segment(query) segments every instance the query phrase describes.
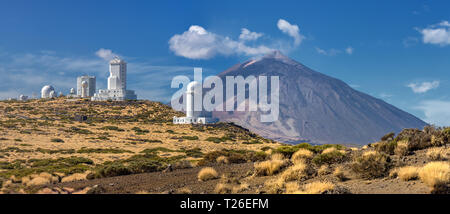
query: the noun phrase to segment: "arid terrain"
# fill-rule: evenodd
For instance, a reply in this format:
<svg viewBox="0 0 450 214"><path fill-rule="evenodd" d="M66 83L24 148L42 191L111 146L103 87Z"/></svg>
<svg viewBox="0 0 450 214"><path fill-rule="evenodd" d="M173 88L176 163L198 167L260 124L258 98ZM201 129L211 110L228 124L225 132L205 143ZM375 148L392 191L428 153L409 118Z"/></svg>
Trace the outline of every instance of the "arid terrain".
<svg viewBox="0 0 450 214"><path fill-rule="evenodd" d="M227 123L208 125L172 125L172 117L183 115L160 103L147 101L107 102L96 102L59 98L52 100L0 101L0 175L1 193L217 193L301 193L324 194L393 193L449 193L450 187L450 129L427 127L423 130L411 129L404 130L396 136L392 133L385 136L378 142L359 148L340 145L312 145L305 143L294 145L287 145L265 139L238 126Z"/></svg>

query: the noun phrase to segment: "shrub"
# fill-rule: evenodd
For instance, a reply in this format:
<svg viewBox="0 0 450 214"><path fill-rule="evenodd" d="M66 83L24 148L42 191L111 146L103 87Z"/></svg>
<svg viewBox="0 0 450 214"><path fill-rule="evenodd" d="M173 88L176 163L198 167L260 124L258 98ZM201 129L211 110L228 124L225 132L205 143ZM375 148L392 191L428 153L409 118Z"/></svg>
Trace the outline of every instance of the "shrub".
<svg viewBox="0 0 450 214"><path fill-rule="evenodd" d="M50 184L50 180L48 178L42 177L36 177L32 179L25 185L30 186L39 186L43 185Z"/></svg>
<svg viewBox="0 0 450 214"><path fill-rule="evenodd" d="M449 153L450 153L450 149L446 149L442 147L438 147L437 149L436 147L428 150L426 154L429 159L435 161L441 161L446 160Z"/></svg>
<svg viewBox="0 0 450 214"><path fill-rule="evenodd" d="M219 194L228 194L232 193L233 189L233 185L232 184L224 183L218 183L215 188L214 191L214 193Z"/></svg>
<svg viewBox="0 0 450 214"><path fill-rule="evenodd" d="M325 149L333 147L339 150L345 148L344 146L336 144L332 144L316 145L314 146L307 143L301 143L296 145L290 146L292 145L286 146L281 146L275 149L274 152L276 153L280 153L287 157L291 157L294 153L300 149L304 149L309 150L315 153L320 153Z"/></svg>
<svg viewBox="0 0 450 214"><path fill-rule="evenodd" d="M431 189L432 187L432 193L444 193L449 194L450 192L450 187L449 189L450 181L450 163L446 162L431 162L424 166L419 172L419 176L420 180L430 187Z"/></svg>
<svg viewBox="0 0 450 214"><path fill-rule="evenodd" d="M78 150L77 153L110 153L114 154L127 153L133 153L133 152L126 150L120 149L106 148L108 149L98 148L82 148Z"/></svg>
<svg viewBox="0 0 450 214"><path fill-rule="evenodd" d="M287 161L286 160L272 159L273 160L269 160L261 162L256 162L254 165L255 170L255 174L260 176L273 175L281 171L281 169L285 167L287 165Z"/></svg>
<svg viewBox="0 0 450 214"><path fill-rule="evenodd" d="M291 181L301 181L309 178L313 173L313 171L311 167L305 163L298 163L295 165L291 166L281 173L280 178L281 179L286 182Z"/></svg>
<svg viewBox="0 0 450 214"><path fill-rule="evenodd" d="M87 174L85 173L75 173L69 176L65 176L67 177L62 178L61 182L70 182L75 181L86 180L86 178Z"/></svg>
<svg viewBox="0 0 450 214"><path fill-rule="evenodd" d="M305 185L302 189L302 190L296 193L305 194L322 194L333 191L335 187L335 185L334 184L327 182L323 182L317 181Z"/></svg>
<svg viewBox="0 0 450 214"><path fill-rule="evenodd" d="M432 136L431 133L427 133L423 131L416 129L403 129L394 140L395 141L397 142L401 140L407 140L408 142L408 147L410 151L413 151L426 148L432 146L431 141Z"/></svg>
<svg viewBox="0 0 450 214"><path fill-rule="evenodd" d="M376 178L385 176L389 169L390 165L390 160L389 156L383 153L378 152L374 151L368 151L355 157L353 162L351 166L353 171L359 174L363 178L369 179L372 178Z"/></svg>
<svg viewBox="0 0 450 214"><path fill-rule="evenodd" d="M199 139L198 136L183 136L180 138L187 140L198 140Z"/></svg>
<svg viewBox="0 0 450 214"><path fill-rule="evenodd" d="M419 168L417 167L411 166L407 166L405 167L399 168L397 172L397 175L400 179L405 181L414 180L418 178Z"/></svg>
<svg viewBox="0 0 450 214"><path fill-rule="evenodd" d="M333 171L333 176L340 180L341 181L347 180L346 179L346 177L342 167L338 166L340 167L335 168L334 173Z"/></svg>
<svg viewBox="0 0 450 214"><path fill-rule="evenodd" d="M178 194L192 194L192 192L188 187L184 187L179 189L175 192Z"/></svg>
<svg viewBox="0 0 450 214"><path fill-rule="evenodd" d="M224 156L220 156L216 158L216 162L219 163L224 164L228 164L229 162L228 158Z"/></svg>
<svg viewBox="0 0 450 214"><path fill-rule="evenodd" d="M289 182L285 184L285 193L288 194L294 194L299 192L300 187L298 183L296 182Z"/></svg>
<svg viewBox="0 0 450 214"><path fill-rule="evenodd" d="M294 163L305 160L309 160L313 157L314 153L309 150L305 149L300 149L294 153L293 154L291 158L291 161Z"/></svg>
<svg viewBox="0 0 450 214"><path fill-rule="evenodd" d="M200 148L195 148L186 150L183 149L179 151L185 152L186 156L190 157L199 158L203 156L203 153L202 153Z"/></svg>
<svg viewBox="0 0 450 214"><path fill-rule="evenodd" d="M283 189L285 185L285 182L281 179L268 179L264 184L264 189L268 192L266 193L273 194L279 194L283 192Z"/></svg>
<svg viewBox="0 0 450 214"><path fill-rule="evenodd" d="M201 181L205 181L214 179L218 178L218 174L214 168L210 167L206 167L206 168L201 169L198 174L198 180Z"/></svg>
<svg viewBox="0 0 450 214"><path fill-rule="evenodd" d="M214 163L216 162L218 157L223 156L227 157L229 163L244 163L248 161L252 162L265 160L267 156L268 155L263 152L257 152L245 150L230 150L224 149L220 151L215 151L207 153L203 156L203 159L199 161L198 165L205 165L210 163Z"/></svg>
<svg viewBox="0 0 450 214"><path fill-rule="evenodd" d="M53 138L52 137L51 142L62 143L65 141L59 138Z"/></svg>
<svg viewBox="0 0 450 214"><path fill-rule="evenodd" d="M323 165L319 168L318 173L318 175L325 175L330 173L329 167L327 165Z"/></svg>
<svg viewBox="0 0 450 214"><path fill-rule="evenodd" d="M333 149L330 149L333 151L328 151L324 153L316 155L312 160L312 162L318 165L327 164L337 163L341 162L345 159L346 155L341 151Z"/></svg>
<svg viewBox="0 0 450 214"><path fill-rule="evenodd" d="M406 140L401 140L397 142L397 145L395 149L394 150L394 154L401 156L403 156L408 155L410 150L409 147L409 142Z"/></svg>
<svg viewBox="0 0 450 214"><path fill-rule="evenodd" d="M388 154L393 155L397 146L397 141L381 141L383 142L378 142L371 145L372 146L374 147L376 151L381 152L387 153Z"/></svg>
<svg viewBox="0 0 450 214"><path fill-rule="evenodd" d="M117 131L122 132L126 130L120 128L116 126L105 126L100 129L106 130Z"/></svg>
<svg viewBox="0 0 450 214"><path fill-rule="evenodd" d="M222 137L209 137L205 140L208 141L216 143L226 142L228 140L233 140L229 137L224 136Z"/></svg>
<svg viewBox="0 0 450 214"><path fill-rule="evenodd" d="M390 141L394 139L395 133L393 132L391 132L385 135L381 138L381 141Z"/></svg>

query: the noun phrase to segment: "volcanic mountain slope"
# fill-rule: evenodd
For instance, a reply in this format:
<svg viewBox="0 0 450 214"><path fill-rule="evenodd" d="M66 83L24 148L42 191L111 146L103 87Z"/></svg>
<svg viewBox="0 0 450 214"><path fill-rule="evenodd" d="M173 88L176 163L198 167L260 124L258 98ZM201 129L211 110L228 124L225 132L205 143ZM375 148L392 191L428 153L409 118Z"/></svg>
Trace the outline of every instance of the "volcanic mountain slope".
<svg viewBox="0 0 450 214"><path fill-rule="evenodd" d="M313 143L341 143L364 144L376 141L387 132L398 132L405 128L422 128L427 124L412 115L397 108L381 100L355 90L342 81L317 72L287 57L276 51L257 60L251 60L242 64L238 64L218 75L223 79L225 86L225 76L229 75L234 76L241 75L245 77L250 75L259 76L279 76L280 80L280 107L279 120L271 123L260 123L260 112L213 112L213 116L225 121L233 122L265 137L284 142L291 143L302 141L309 141Z"/></svg>

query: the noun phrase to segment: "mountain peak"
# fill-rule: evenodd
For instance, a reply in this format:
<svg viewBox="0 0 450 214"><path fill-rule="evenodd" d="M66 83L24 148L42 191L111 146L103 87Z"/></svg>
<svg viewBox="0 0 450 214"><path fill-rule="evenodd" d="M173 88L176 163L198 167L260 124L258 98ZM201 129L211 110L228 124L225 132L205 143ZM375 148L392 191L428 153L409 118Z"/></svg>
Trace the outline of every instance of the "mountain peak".
<svg viewBox="0 0 450 214"><path fill-rule="evenodd" d="M263 56L262 59L272 59L280 61L287 64L291 64L294 65L299 63L297 62L285 55L279 50L274 50Z"/></svg>

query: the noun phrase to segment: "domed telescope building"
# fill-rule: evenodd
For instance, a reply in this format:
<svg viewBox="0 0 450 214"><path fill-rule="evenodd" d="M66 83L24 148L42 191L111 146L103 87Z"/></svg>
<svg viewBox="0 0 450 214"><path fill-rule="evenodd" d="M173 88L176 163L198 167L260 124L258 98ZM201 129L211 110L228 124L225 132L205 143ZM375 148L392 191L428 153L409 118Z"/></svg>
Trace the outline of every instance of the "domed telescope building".
<svg viewBox="0 0 450 214"><path fill-rule="evenodd" d="M96 93L94 95L90 100L97 101L101 101L112 100L117 101L132 100L136 100L137 96L133 90L127 90L126 87L127 81L126 83L127 64L125 61L117 57L116 57L109 62L109 69L110 75L108 78L108 89L105 90L101 89Z"/></svg>
<svg viewBox="0 0 450 214"><path fill-rule="evenodd" d="M56 97L55 89L50 85L45 85L41 90L41 98L52 98Z"/></svg>
<svg viewBox="0 0 450 214"><path fill-rule="evenodd" d="M213 118L207 117L204 116L206 112L202 111L195 111L194 107L195 99L194 101L194 96L195 94L199 95L202 89L202 87L200 83L196 81L193 81L188 84L186 88L186 108L185 106L186 116L184 117L178 117L174 116L173 119L173 123L176 124L208 124L217 122L218 120Z"/></svg>

